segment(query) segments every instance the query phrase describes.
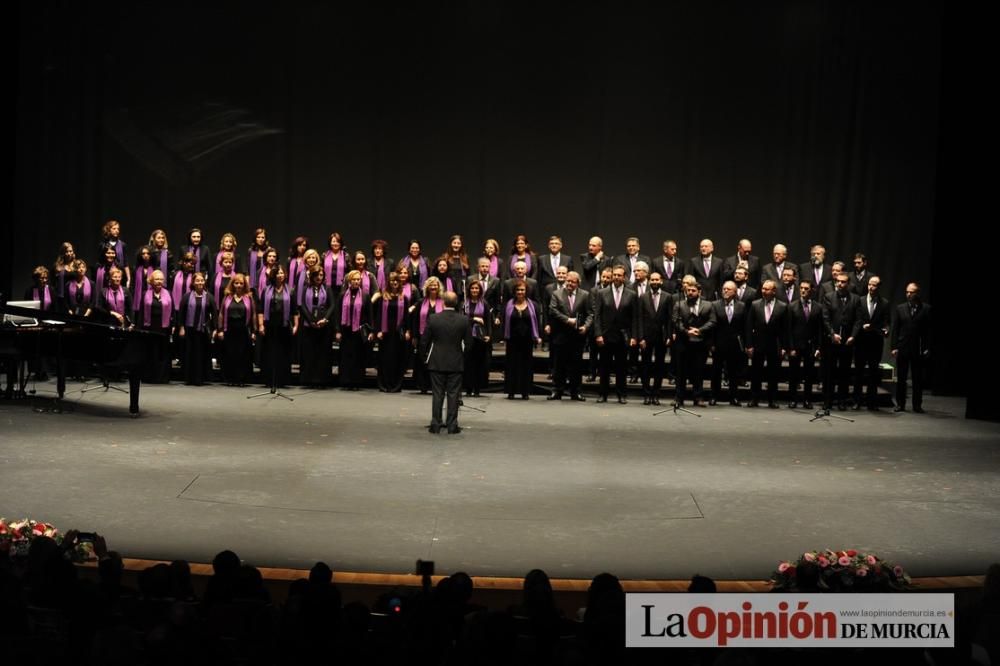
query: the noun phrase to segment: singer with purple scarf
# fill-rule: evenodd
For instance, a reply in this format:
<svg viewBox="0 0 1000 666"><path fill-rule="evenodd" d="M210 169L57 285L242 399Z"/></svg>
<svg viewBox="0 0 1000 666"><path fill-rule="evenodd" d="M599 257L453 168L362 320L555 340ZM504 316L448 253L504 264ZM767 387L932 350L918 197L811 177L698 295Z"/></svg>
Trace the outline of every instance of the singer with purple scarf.
<svg viewBox="0 0 1000 666"><path fill-rule="evenodd" d="M341 389L345 390L358 391L363 382L367 365L368 344L372 339L372 308L371 301L364 293L361 287L362 275L359 270L352 270L345 277L346 288L340 299L339 315L336 319L336 331L335 336L340 345L339 380Z"/></svg>
<svg viewBox="0 0 1000 666"><path fill-rule="evenodd" d="M296 290L301 326L299 330L300 371L299 375L300 383L307 386L324 387L328 386L331 380L332 358L332 335L337 304L331 290L325 283L325 274L323 268L318 265L308 272L307 283L301 290Z"/></svg>
<svg viewBox="0 0 1000 666"><path fill-rule="evenodd" d="M287 280L287 273L284 267L278 264L271 269L268 280L268 284L257 305L258 333L262 344L261 357L262 378L268 387L284 387L290 383L291 373L292 340L298 328L299 318Z"/></svg>
<svg viewBox="0 0 1000 666"><path fill-rule="evenodd" d="M212 352L211 341L214 334L216 311L216 303L214 297L205 289L206 277L201 273L194 273L192 290L184 295L179 311L178 328L178 336L182 341L182 355L181 359L183 375L185 384L200 386L210 379Z"/></svg>
<svg viewBox="0 0 1000 666"><path fill-rule="evenodd" d="M518 280L513 287L513 297L505 304L504 329L504 337L506 341L506 391L508 399L514 399L515 394L520 394L522 400L527 400L532 390L533 376L533 348L541 342L541 324L536 304L527 297L527 286L523 280Z"/></svg>

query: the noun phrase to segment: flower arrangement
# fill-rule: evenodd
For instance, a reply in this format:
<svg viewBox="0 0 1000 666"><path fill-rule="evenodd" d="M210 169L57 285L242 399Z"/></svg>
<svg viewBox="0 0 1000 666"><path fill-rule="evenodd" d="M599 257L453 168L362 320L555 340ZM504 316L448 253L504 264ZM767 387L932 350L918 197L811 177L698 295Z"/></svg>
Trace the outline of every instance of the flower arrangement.
<svg viewBox="0 0 1000 666"><path fill-rule="evenodd" d="M62 546L64 537L55 526L44 522L27 519L9 522L4 518L0 516L0 556L7 556L13 559L27 556L33 540L39 537L50 537L58 544ZM68 556L75 561L83 561L94 559L93 544L89 542L76 543Z"/></svg>
<svg viewBox="0 0 1000 666"><path fill-rule="evenodd" d="M819 591L846 592L870 592L908 589L911 585L911 578L901 566L872 554L852 549L837 551L829 550L805 552L795 561L781 561L769 580L776 590L803 591L812 587L801 575L807 570Z"/></svg>

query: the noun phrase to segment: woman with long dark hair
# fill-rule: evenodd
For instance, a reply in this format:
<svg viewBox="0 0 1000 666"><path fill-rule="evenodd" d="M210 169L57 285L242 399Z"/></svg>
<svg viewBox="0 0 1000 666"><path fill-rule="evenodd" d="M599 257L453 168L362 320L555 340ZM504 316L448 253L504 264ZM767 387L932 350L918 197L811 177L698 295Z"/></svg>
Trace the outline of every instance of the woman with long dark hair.
<svg viewBox="0 0 1000 666"><path fill-rule="evenodd" d="M378 341L378 385L381 392L400 392L407 365L411 337L407 322L407 301L401 290L402 286L399 273L390 271L387 281L387 288L373 296L376 337Z"/></svg>
<svg viewBox="0 0 1000 666"><path fill-rule="evenodd" d="M325 387L330 384L332 363L332 338L337 302L331 290L325 283L325 276L322 267L318 265L309 271L307 285L295 291L300 315L299 341L300 363L299 379L301 384L308 386Z"/></svg>
<svg viewBox="0 0 1000 666"><path fill-rule="evenodd" d="M257 303L257 331L261 345L260 359L263 383L270 387L284 387L290 383L293 338L298 329L299 315L295 307L290 288L287 283L287 273L284 267L277 263L271 270L269 277L269 283Z"/></svg>
<svg viewBox="0 0 1000 666"><path fill-rule="evenodd" d="M151 234L148 241L148 245L151 249L153 263L163 274L169 285L174 261L172 253L169 249L168 237L163 229L156 229Z"/></svg>
<svg viewBox="0 0 1000 666"><path fill-rule="evenodd" d="M247 274L249 289L253 290L257 286L260 281L259 277L264 266L264 262L265 254L270 247L267 237L266 229L262 228L256 228L254 234L254 241L248 249L247 256Z"/></svg>
<svg viewBox="0 0 1000 666"><path fill-rule="evenodd" d="M107 246L104 250L104 255L99 263L95 266L94 273L94 283L98 289L102 289L108 286L110 270L114 268L122 269L122 266L118 264L117 256L113 247Z"/></svg>
<svg viewBox="0 0 1000 666"><path fill-rule="evenodd" d="M60 247L60 252L53 265L53 269L50 278L58 300L60 309L69 311L66 305L66 289L69 282L76 279L71 267L72 263L77 259L73 244L69 242L63 242Z"/></svg>
<svg viewBox="0 0 1000 666"><path fill-rule="evenodd" d="M198 228L192 228L188 234L188 243L183 249L185 253L189 252L193 255L194 263L194 268L192 272L200 272L204 275L210 274L213 262L210 249L203 244L203 238L202 231Z"/></svg>
<svg viewBox="0 0 1000 666"><path fill-rule="evenodd" d="M148 279L151 274L156 268L153 257L153 252L149 245L143 245L138 251L136 257L135 265L133 269L133 284L130 290L131 294L131 300L133 311L132 317L133 321L137 321L138 317L137 313L142 302L145 292L148 288Z"/></svg>
<svg viewBox="0 0 1000 666"><path fill-rule="evenodd" d="M519 234L515 238L506 267L508 274L514 275L514 265L519 261L524 261L526 265L526 276L537 280L538 262L537 255L532 251L525 235Z"/></svg>
<svg viewBox="0 0 1000 666"><path fill-rule="evenodd" d="M350 261L343 243L342 235L338 232L334 232L329 235L328 243L329 249L323 254L323 265L326 282L332 289L333 293L340 294L344 287L346 274L351 270Z"/></svg>
<svg viewBox="0 0 1000 666"><path fill-rule="evenodd" d="M465 351L464 387L467 395L479 397L481 390L487 387L492 344L493 314L489 305L483 297L482 283L475 279L468 283L468 296L464 303L463 309L469 320L472 333L472 343Z"/></svg>
<svg viewBox="0 0 1000 666"><path fill-rule="evenodd" d="M430 275L430 267L426 258L422 255L420 242L416 240L411 240L408 245L408 254L402 261L407 267L410 277L409 281L419 290L423 290L426 281Z"/></svg>
<svg viewBox="0 0 1000 666"><path fill-rule="evenodd" d="M309 239L305 236L297 236L294 240L289 251L288 268L288 283L294 288L298 289L305 284L305 275L308 269L305 267L304 256L309 248Z"/></svg>
<svg viewBox="0 0 1000 666"><path fill-rule="evenodd" d="M379 291L384 291L388 285L388 276L393 270L393 260L387 257L388 245L386 241L379 239L372 241L371 252L372 257L369 263L369 268L375 276Z"/></svg>
<svg viewBox="0 0 1000 666"><path fill-rule="evenodd" d="M100 252L98 264L104 263L105 250L109 248L113 250L115 254L115 259L114 264L123 270L123 284L127 287L131 281L131 272L127 262L128 257L125 243L121 238L121 225L118 220L110 219L102 226L102 239L100 245ZM104 284L99 281L99 285Z"/></svg>
<svg viewBox="0 0 1000 666"><path fill-rule="evenodd" d="M447 259L451 276L455 285L460 287L460 294L464 294L464 283L469 274L469 262L467 252L465 251L463 239L461 235L456 234L451 236L448 247L444 254Z"/></svg>

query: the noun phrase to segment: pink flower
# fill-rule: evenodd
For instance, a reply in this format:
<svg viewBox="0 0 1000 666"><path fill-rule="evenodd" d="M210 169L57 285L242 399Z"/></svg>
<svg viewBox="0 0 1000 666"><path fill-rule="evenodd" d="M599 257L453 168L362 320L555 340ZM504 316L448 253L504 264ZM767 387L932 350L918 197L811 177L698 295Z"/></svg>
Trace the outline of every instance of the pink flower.
<svg viewBox="0 0 1000 666"><path fill-rule="evenodd" d="M865 557L868 564L868 565L873 566L877 563L877 561L876 557L872 555L869 555Z"/></svg>
<svg viewBox="0 0 1000 666"><path fill-rule="evenodd" d="M808 562L814 562L816 559L815 555L809 552L805 552L803 556L803 559Z"/></svg>
<svg viewBox="0 0 1000 666"><path fill-rule="evenodd" d="M850 563L850 559L848 556L844 555L845 556L841 556L838 560L838 564L842 566L848 566Z"/></svg>
<svg viewBox="0 0 1000 666"><path fill-rule="evenodd" d="M853 557L857 555L857 551L853 549L849 549L851 550L846 551L847 556L849 557Z"/></svg>
<svg viewBox="0 0 1000 666"><path fill-rule="evenodd" d="M783 574L786 573L791 566L788 562L781 562L778 567L778 572Z"/></svg>
<svg viewBox="0 0 1000 666"><path fill-rule="evenodd" d="M862 565L856 569L856 576L861 577L866 577L868 573L868 569L867 567Z"/></svg>
<svg viewBox="0 0 1000 666"><path fill-rule="evenodd" d="M821 568L825 568L829 565L829 561L826 557L822 555L818 557L818 562Z"/></svg>

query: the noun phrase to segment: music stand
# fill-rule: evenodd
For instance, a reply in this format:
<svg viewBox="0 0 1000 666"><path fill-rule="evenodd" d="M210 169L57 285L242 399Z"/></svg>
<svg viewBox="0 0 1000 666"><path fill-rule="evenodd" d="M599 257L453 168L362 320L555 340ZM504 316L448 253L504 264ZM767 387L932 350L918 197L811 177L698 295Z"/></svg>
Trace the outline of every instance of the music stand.
<svg viewBox="0 0 1000 666"><path fill-rule="evenodd" d="M282 392L277 388L277 365L275 359L278 341L274 339L273 344L269 344L270 349L269 353L272 369L272 381L269 390L267 391L247 396L247 399L252 399L269 395L273 398L279 397L291 402L295 400Z"/></svg>
<svg viewBox="0 0 1000 666"><path fill-rule="evenodd" d="M826 418L834 418L853 423L856 421L850 418L831 413L829 409L818 409L810 420L809 423Z"/></svg>
<svg viewBox="0 0 1000 666"><path fill-rule="evenodd" d="M657 411L651 415L656 416L669 411L673 411L675 415L678 412L683 412L694 416L701 419L703 415L690 410L683 407L675 400L669 408Z"/></svg>

